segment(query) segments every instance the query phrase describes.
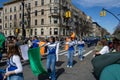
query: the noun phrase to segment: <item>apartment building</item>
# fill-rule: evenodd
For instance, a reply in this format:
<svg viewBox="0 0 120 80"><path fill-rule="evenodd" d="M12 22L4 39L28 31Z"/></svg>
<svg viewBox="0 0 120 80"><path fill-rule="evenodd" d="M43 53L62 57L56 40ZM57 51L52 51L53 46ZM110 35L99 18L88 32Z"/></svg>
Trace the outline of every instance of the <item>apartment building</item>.
<svg viewBox="0 0 120 80"><path fill-rule="evenodd" d="M3 33L3 8L0 8L0 32Z"/></svg>
<svg viewBox="0 0 120 80"><path fill-rule="evenodd" d="M43 37L47 37L52 35L53 36L60 36L60 37L64 36L69 35L71 31L80 32L76 30L82 26L85 26L82 24L86 23L90 25L92 20L90 18L88 19L87 15L83 12L72 5L71 0L25 0L22 2L23 0L12 0L12 1L4 3L3 9L4 15L4 20L3 18L4 25L4 32L6 36L14 35L18 36L22 36L23 26L24 23L24 26L26 34L26 37L30 37L35 35L38 36ZM66 11L70 11L71 12L71 16L72 17L68 18L65 17ZM24 3L24 22L23 21L23 4L21 3ZM17 30L18 28L19 30L19 31Z"/></svg>

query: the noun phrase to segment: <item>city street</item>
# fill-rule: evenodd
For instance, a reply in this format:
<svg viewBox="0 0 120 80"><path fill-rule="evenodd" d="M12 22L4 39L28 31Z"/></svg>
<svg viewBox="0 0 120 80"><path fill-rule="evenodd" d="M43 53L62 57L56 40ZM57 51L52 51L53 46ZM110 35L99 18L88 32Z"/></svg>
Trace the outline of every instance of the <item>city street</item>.
<svg viewBox="0 0 120 80"><path fill-rule="evenodd" d="M76 54L75 53L74 60L74 64L72 68L67 68L66 63L67 65L67 59L66 52L59 53L59 60L56 65L57 72L56 70L57 78L57 80L95 80L94 76L92 74L92 68L91 61L93 54L91 53L93 49L93 47L89 47L91 48L86 48L84 51L84 55L85 57L83 61L81 61L78 59L78 55ZM43 79L38 79L38 77L32 74L29 64L25 64L24 67L24 74L25 80L41 80ZM46 63L46 59L44 59L42 61L45 68Z"/></svg>

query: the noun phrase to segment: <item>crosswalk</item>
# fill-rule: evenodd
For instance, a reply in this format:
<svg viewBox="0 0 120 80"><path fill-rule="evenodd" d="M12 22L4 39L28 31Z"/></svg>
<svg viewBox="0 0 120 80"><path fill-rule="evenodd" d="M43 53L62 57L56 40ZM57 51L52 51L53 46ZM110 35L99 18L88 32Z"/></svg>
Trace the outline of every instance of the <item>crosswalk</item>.
<svg viewBox="0 0 120 80"><path fill-rule="evenodd" d="M83 51L84 55L82 56L86 56L93 52L93 50L88 51L88 52L86 53L85 54L86 50ZM63 56L61 55L67 56L67 53L69 52L65 51L64 52L57 54L61 56ZM78 56L78 50L77 53L74 54L74 56Z"/></svg>

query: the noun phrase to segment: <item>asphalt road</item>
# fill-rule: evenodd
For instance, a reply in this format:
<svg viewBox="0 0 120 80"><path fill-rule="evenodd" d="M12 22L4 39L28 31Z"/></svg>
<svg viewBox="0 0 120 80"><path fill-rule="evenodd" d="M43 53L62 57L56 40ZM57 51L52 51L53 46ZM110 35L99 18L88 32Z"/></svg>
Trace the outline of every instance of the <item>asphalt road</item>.
<svg viewBox="0 0 120 80"><path fill-rule="evenodd" d="M93 47L89 47L91 48L86 48L84 52L85 57L83 61L81 61L78 59L78 55L76 54L75 53L74 60L74 64L72 68L67 68L67 59L66 52L63 52L59 54L59 60L56 64L56 70L57 80L96 80L92 74L92 69L93 69L91 64L91 60L93 55L92 51L93 49ZM41 77L38 78L37 76L33 75L33 73L31 71L29 63L25 63L24 66L24 76L25 80L43 80L43 78ZM46 59L44 59L42 61L45 68L46 63Z"/></svg>

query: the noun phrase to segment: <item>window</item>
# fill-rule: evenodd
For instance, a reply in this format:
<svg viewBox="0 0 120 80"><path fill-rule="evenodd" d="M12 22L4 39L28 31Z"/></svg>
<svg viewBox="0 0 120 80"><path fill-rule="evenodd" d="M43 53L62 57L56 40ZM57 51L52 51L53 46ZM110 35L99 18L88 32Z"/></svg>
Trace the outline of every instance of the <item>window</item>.
<svg viewBox="0 0 120 80"><path fill-rule="evenodd" d="M41 10L41 15L44 15L44 9Z"/></svg>
<svg viewBox="0 0 120 80"><path fill-rule="evenodd" d="M1 13L0 11L0 18L2 14Z"/></svg>
<svg viewBox="0 0 120 80"><path fill-rule="evenodd" d="M14 7L14 12L16 12L16 7Z"/></svg>
<svg viewBox="0 0 120 80"><path fill-rule="evenodd" d="M44 35L44 29L42 27L41 31L41 35Z"/></svg>
<svg viewBox="0 0 120 80"><path fill-rule="evenodd" d="M43 7L44 3L44 0L41 0L41 4Z"/></svg>
<svg viewBox="0 0 120 80"><path fill-rule="evenodd" d="M12 12L12 8L10 8L10 12Z"/></svg>
<svg viewBox="0 0 120 80"><path fill-rule="evenodd" d="M35 16L37 16L37 10L35 10Z"/></svg>
<svg viewBox="0 0 120 80"><path fill-rule="evenodd" d="M0 29L2 29L2 26L0 24Z"/></svg>
<svg viewBox="0 0 120 80"><path fill-rule="evenodd" d="M19 27L21 27L21 20L19 23Z"/></svg>
<svg viewBox="0 0 120 80"><path fill-rule="evenodd" d="M56 7L54 7L54 13L58 13L58 8Z"/></svg>
<svg viewBox="0 0 120 80"><path fill-rule="evenodd" d="M5 31L6 36L7 35L7 31Z"/></svg>
<svg viewBox="0 0 120 80"><path fill-rule="evenodd" d="M37 35L37 29L35 29L35 35Z"/></svg>
<svg viewBox="0 0 120 80"><path fill-rule="evenodd" d="M5 20L7 20L7 16L5 16Z"/></svg>
<svg viewBox="0 0 120 80"><path fill-rule="evenodd" d="M35 1L35 7L39 6L38 5L38 1Z"/></svg>
<svg viewBox="0 0 120 80"><path fill-rule="evenodd" d="M7 28L7 23L5 23L5 28Z"/></svg>
<svg viewBox="0 0 120 80"><path fill-rule="evenodd" d="M41 25L44 25L44 19L41 19Z"/></svg>
<svg viewBox="0 0 120 80"><path fill-rule="evenodd" d="M52 12L52 8L50 6L50 14Z"/></svg>
<svg viewBox="0 0 120 80"><path fill-rule="evenodd" d="M19 8L21 10L22 9L21 6L21 4Z"/></svg>
<svg viewBox="0 0 120 80"><path fill-rule="evenodd" d="M30 35L32 35L33 31L34 30L30 29Z"/></svg>
<svg viewBox="0 0 120 80"><path fill-rule="evenodd" d="M58 28L54 28L54 35L58 35Z"/></svg>
<svg viewBox="0 0 120 80"><path fill-rule="evenodd" d="M65 35L65 29L63 29L63 35Z"/></svg>
<svg viewBox="0 0 120 80"><path fill-rule="evenodd" d="M14 14L14 18L16 21L17 17L16 19L16 14Z"/></svg>
<svg viewBox="0 0 120 80"><path fill-rule="evenodd" d="M2 19L0 19L0 23L2 23Z"/></svg>
<svg viewBox="0 0 120 80"><path fill-rule="evenodd" d="M12 28L12 23L10 23L10 28Z"/></svg>
<svg viewBox="0 0 120 80"><path fill-rule="evenodd" d="M54 0L55 3L59 3L59 0Z"/></svg>
<svg viewBox="0 0 120 80"><path fill-rule="evenodd" d="M22 17L21 12L19 15L20 20Z"/></svg>
<svg viewBox="0 0 120 80"><path fill-rule="evenodd" d="M28 8L31 8L31 3L28 3Z"/></svg>
<svg viewBox="0 0 120 80"><path fill-rule="evenodd" d="M50 25L51 23L51 16L49 17L50 21Z"/></svg>
<svg viewBox="0 0 120 80"><path fill-rule="evenodd" d="M18 22L14 21L14 27L17 27L17 23Z"/></svg>
<svg viewBox="0 0 120 80"><path fill-rule="evenodd" d="M37 25L37 20L35 20L35 25Z"/></svg>
<svg viewBox="0 0 120 80"><path fill-rule="evenodd" d="M54 24L57 24L58 22L58 18L56 16L54 19Z"/></svg>
<svg viewBox="0 0 120 80"><path fill-rule="evenodd" d="M27 7L27 4L25 4L25 7Z"/></svg>
<svg viewBox="0 0 120 80"><path fill-rule="evenodd" d="M10 15L10 20L12 20L12 15Z"/></svg>
<svg viewBox="0 0 120 80"><path fill-rule="evenodd" d="M7 9L5 9L5 13L7 13Z"/></svg>
<svg viewBox="0 0 120 80"><path fill-rule="evenodd" d="M50 0L50 4L51 2L51 0Z"/></svg>
<svg viewBox="0 0 120 80"><path fill-rule="evenodd" d="M52 35L52 28L50 28L50 35Z"/></svg>

